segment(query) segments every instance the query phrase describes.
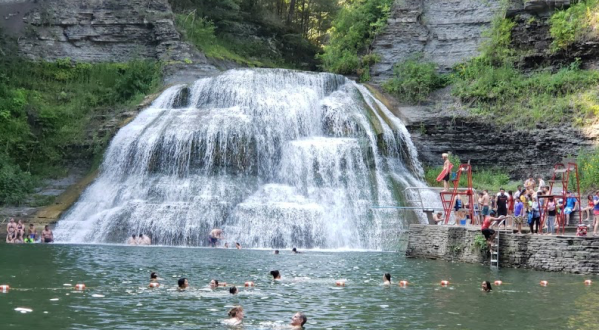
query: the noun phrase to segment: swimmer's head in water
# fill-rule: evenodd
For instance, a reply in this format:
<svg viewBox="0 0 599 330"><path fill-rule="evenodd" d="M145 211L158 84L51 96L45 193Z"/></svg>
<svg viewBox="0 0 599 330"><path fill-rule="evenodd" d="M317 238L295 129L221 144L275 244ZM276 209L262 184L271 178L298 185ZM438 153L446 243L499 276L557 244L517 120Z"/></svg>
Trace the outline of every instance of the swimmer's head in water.
<svg viewBox="0 0 599 330"><path fill-rule="evenodd" d="M213 279L212 281L211 279L210 286L211 287L213 288L218 287L218 280Z"/></svg>
<svg viewBox="0 0 599 330"><path fill-rule="evenodd" d="M280 279L281 277L280 272L277 270L273 270L269 273L273 276L273 279Z"/></svg>
<svg viewBox="0 0 599 330"><path fill-rule="evenodd" d="M138 237L141 238L143 237L143 234L139 234Z"/></svg>
<svg viewBox="0 0 599 330"><path fill-rule="evenodd" d="M291 323L292 326L302 326L302 328L307 321L307 318L304 313L298 312L297 313L293 315Z"/></svg>
<svg viewBox="0 0 599 330"><path fill-rule="evenodd" d="M132 238L135 239L136 237L136 235L134 234L132 234Z"/></svg>
<svg viewBox="0 0 599 330"><path fill-rule="evenodd" d="M180 278L178 281L178 286L180 289L184 289L188 287L189 286L188 281L186 278Z"/></svg>
<svg viewBox="0 0 599 330"><path fill-rule="evenodd" d="M156 273L154 272L152 272L150 277L152 278L150 279L157 279L158 277Z"/></svg>
<svg viewBox="0 0 599 330"><path fill-rule="evenodd" d="M384 279L385 281L389 281L389 282L391 281L391 277L390 273L385 273L384 275Z"/></svg>
<svg viewBox="0 0 599 330"><path fill-rule="evenodd" d="M238 293L238 289L234 286L230 288L229 291L230 294L236 294Z"/></svg>
<svg viewBox="0 0 599 330"><path fill-rule="evenodd" d="M492 287L490 282L488 281L483 281L481 286L483 291L484 291L488 292L492 290Z"/></svg>
<svg viewBox="0 0 599 330"><path fill-rule="evenodd" d="M292 249L292 252L297 253L297 250L294 246Z"/></svg>
<svg viewBox="0 0 599 330"><path fill-rule="evenodd" d="M239 319L243 318L243 308L240 306L234 306L234 307L230 309L228 313L229 317L234 318L239 318Z"/></svg>
<svg viewBox="0 0 599 330"><path fill-rule="evenodd" d="M275 250L274 253L275 254L279 254L279 250Z"/></svg>

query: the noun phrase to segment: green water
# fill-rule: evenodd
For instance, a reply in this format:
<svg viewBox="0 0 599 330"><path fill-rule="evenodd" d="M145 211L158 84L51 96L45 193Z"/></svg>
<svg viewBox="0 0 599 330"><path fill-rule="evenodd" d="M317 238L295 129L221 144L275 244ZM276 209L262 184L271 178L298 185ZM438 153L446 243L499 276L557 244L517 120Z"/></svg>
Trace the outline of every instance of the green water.
<svg viewBox="0 0 599 330"><path fill-rule="evenodd" d="M230 306L240 304L245 310L244 329L279 329L288 322L295 311L303 311L309 318L307 329L599 329L599 279L591 287L583 286L583 276L508 269L493 271L484 266L459 264L437 261L407 259L398 253L366 252L306 252L295 256L286 251L274 256L271 251L188 248L65 245L2 245L0 249L0 284L9 284L12 288L8 293L0 294L0 329L227 329L220 322L224 319ZM209 291L206 286L212 278L240 285L249 280L256 282L256 287L233 296L224 289ZM479 291L481 281L500 279L505 283L489 294ZM150 271L156 271L163 279L160 289L146 289ZM186 292L176 292L175 285L178 276L188 277L192 288ZM272 282L267 272L273 269L281 270L284 280ZM393 286L380 285L383 272L392 273ZM85 283L88 289L79 293L63 284ZM336 279L347 279L346 287L334 287ZM402 278L411 284L405 289L395 284ZM444 289L438 284L441 279L450 280L450 286ZM18 307L26 307L34 311L24 314L14 310ZM538 286L540 279L549 281L549 287Z"/></svg>

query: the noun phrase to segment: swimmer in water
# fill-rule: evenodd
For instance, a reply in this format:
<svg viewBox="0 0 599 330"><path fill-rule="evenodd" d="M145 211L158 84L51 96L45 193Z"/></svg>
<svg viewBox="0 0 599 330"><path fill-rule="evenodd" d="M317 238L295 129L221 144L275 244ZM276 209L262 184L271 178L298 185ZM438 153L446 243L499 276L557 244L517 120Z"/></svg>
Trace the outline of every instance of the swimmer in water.
<svg viewBox="0 0 599 330"><path fill-rule="evenodd" d="M297 254L301 253L300 252L296 250L298 249L294 248L296 247L292 248L292 253Z"/></svg>
<svg viewBox="0 0 599 330"><path fill-rule="evenodd" d="M230 294L235 295L238 293L238 289L234 286L230 288L229 291Z"/></svg>
<svg viewBox="0 0 599 330"><path fill-rule="evenodd" d="M228 249L229 247L228 243L225 243L224 246L225 249Z"/></svg>
<svg viewBox="0 0 599 330"><path fill-rule="evenodd" d="M215 289L220 286L223 287L227 286L227 283L225 282L219 283L219 281L214 279L212 279L209 285L211 289Z"/></svg>
<svg viewBox="0 0 599 330"><path fill-rule="evenodd" d="M281 279L281 275L279 271L278 270L274 270L269 273L273 276L274 281L275 280L279 280Z"/></svg>
<svg viewBox="0 0 599 330"><path fill-rule="evenodd" d="M304 313L298 312L295 314L294 314L291 320L290 326L294 329L302 329L304 325L307 322L307 318Z"/></svg>
<svg viewBox="0 0 599 330"><path fill-rule="evenodd" d="M231 326L236 326L241 324L244 317L243 307L239 306L235 306L229 310L228 314L230 318L224 321L223 323L224 323Z"/></svg>
<svg viewBox="0 0 599 330"><path fill-rule="evenodd" d="M385 273L383 277L384 281L384 285L390 285L391 283L391 275L389 273Z"/></svg>
<svg viewBox="0 0 599 330"><path fill-rule="evenodd" d="M488 292L492 291L492 287L490 282L488 281L483 281L481 285L482 291L487 292Z"/></svg>
<svg viewBox="0 0 599 330"><path fill-rule="evenodd" d="M278 255L279 254L279 250L275 250L274 253L274 254Z"/></svg>
<svg viewBox="0 0 599 330"><path fill-rule="evenodd" d="M43 229L41 236L43 244L44 243L52 243L53 241L53 235L52 230L50 230L48 225L45 225L44 230Z"/></svg>
<svg viewBox="0 0 599 330"><path fill-rule="evenodd" d="M151 284L153 282L158 282L158 277L156 273L154 272L152 272L150 276L150 280Z"/></svg>
<svg viewBox="0 0 599 330"><path fill-rule="evenodd" d="M238 249L242 249L241 245L237 242L235 243L236 249L240 250Z"/></svg>
<svg viewBox="0 0 599 330"><path fill-rule="evenodd" d="M189 286L189 284L187 278L180 278L178 281L178 290L181 291L185 291Z"/></svg>

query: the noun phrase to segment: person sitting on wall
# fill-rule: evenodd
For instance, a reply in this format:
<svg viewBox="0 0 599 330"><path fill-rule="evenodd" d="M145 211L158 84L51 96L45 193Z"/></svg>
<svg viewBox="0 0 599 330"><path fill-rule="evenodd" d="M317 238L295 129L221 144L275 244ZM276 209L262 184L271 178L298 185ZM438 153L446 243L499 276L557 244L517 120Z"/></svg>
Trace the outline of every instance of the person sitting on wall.
<svg viewBox="0 0 599 330"><path fill-rule="evenodd" d="M442 225L444 220L442 212L437 212L437 213L433 215L433 220L434 220L436 225Z"/></svg>

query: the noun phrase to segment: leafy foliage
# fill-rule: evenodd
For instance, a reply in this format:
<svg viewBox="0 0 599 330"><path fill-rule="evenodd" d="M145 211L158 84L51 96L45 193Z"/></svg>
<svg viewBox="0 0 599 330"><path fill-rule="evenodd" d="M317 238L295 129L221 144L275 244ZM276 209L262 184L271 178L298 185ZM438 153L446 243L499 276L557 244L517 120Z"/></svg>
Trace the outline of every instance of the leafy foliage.
<svg viewBox="0 0 599 330"><path fill-rule="evenodd" d="M574 42L582 40L596 32L597 25L599 20L599 0L582 0L566 9L555 12L550 19L550 33L554 40L552 44L552 49L556 51L561 49L565 49Z"/></svg>
<svg viewBox="0 0 599 330"><path fill-rule="evenodd" d="M177 16L176 23L179 30L183 31L185 37L212 58L231 60L249 66L284 67L307 69L316 69L315 56L320 49L320 45L325 41L326 33L339 7L335 0L173 0L170 2Z"/></svg>
<svg viewBox="0 0 599 330"><path fill-rule="evenodd" d="M161 80L161 68L158 63L145 61L134 61L127 63L113 64L105 63L101 64L73 63L68 59L51 62L28 62L20 59L4 58L0 61L0 147L0 166L2 173L0 188L0 203L19 203L25 194L30 192L35 178L64 174L64 163L71 158L85 159L93 157L103 151L101 147L84 143L87 138L85 129L93 122L95 117L111 112L118 111L139 103L144 95L156 89Z"/></svg>
<svg viewBox="0 0 599 330"><path fill-rule="evenodd" d="M587 192L599 189L599 149L595 149L591 151L581 151L577 158L577 162L579 166L580 184L581 192Z"/></svg>
<svg viewBox="0 0 599 330"><path fill-rule="evenodd" d="M32 193L37 181L30 173L22 171L19 166L13 164L7 155L0 153L0 205L5 204L20 204L31 191Z"/></svg>
<svg viewBox="0 0 599 330"><path fill-rule="evenodd" d="M366 62L364 64L360 57L365 54L369 46L379 32L385 27L393 0L356 0L352 1L348 1L338 14L333 22L330 32L329 42L324 48L324 53L318 57L322 60L325 70L341 74L356 74L361 68L363 73L365 72L364 68L370 65Z"/></svg>
<svg viewBox="0 0 599 330"><path fill-rule="evenodd" d="M572 118L573 123L579 123L589 116L594 115L597 109L597 99L593 100L591 96L587 91L593 90L599 83L599 72L592 70L581 70L578 61L553 73L545 71L537 72L527 75L520 72L510 63L505 63L500 66L494 66L484 58L477 58L465 64L457 66L453 79L454 83L453 94L469 104L474 112L484 115L493 115L498 123L509 123L516 127L530 127L539 123L556 123L563 122L564 118Z"/></svg>
<svg viewBox="0 0 599 330"><path fill-rule="evenodd" d="M488 251L488 245L487 241L484 236L480 233L477 233L474 238L473 247L474 249L478 249L481 253L486 254Z"/></svg>
<svg viewBox="0 0 599 330"><path fill-rule="evenodd" d="M430 62L420 62L415 59L410 59L402 63L396 64L394 68L394 77L383 84L383 88L388 92L392 94L401 100L412 103L419 103L425 100L433 90L444 86L447 81L443 76L437 73L435 64Z"/></svg>

